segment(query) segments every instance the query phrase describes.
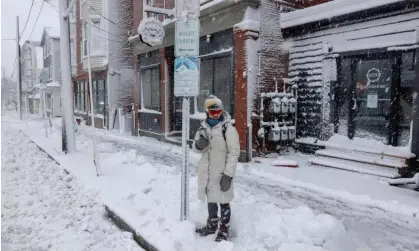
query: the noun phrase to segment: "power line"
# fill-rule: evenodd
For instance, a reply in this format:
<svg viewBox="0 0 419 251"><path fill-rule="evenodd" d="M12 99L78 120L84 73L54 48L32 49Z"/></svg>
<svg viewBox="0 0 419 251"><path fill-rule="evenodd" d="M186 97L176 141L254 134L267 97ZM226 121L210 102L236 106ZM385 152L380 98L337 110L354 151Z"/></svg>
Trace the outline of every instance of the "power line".
<svg viewBox="0 0 419 251"><path fill-rule="evenodd" d="M107 38L97 35L96 34L97 37L107 40L120 43L123 43L123 41L112 40L112 39Z"/></svg>
<svg viewBox="0 0 419 251"><path fill-rule="evenodd" d="M34 0L32 0L32 3L30 8L29 13L27 17L26 22L22 31L19 36L19 42L20 40L20 39L24 32L26 28L31 14L34 4Z"/></svg>
<svg viewBox="0 0 419 251"><path fill-rule="evenodd" d="M46 2L53 7L54 7L58 14L59 11L57 6L47 0L42 0Z"/></svg>
<svg viewBox="0 0 419 251"><path fill-rule="evenodd" d="M45 0L44 1L43 0L39 11L35 22L31 32L28 40L30 40L31 37L33 33L37 23L40 15L42 11L44 3L45 3Z"/></svg>
<svg viewBox="0 0 419 251"><path fill-rule="evenodd" d="M113 21L104 16L100 13L87 2L86 2L89 7L93 10L99 15L113 24L122 30L126 30L123 28L122 28Z"/></svg>
<svg viewBox="0 0 419 251"><path fill-rule="evenodd" d="M83 22L89 25L98 29L107 33L123 40L125 40L125 39L119 36L109 32L96 26L91 24L88 22L84 20L82 20Z"/></svg>

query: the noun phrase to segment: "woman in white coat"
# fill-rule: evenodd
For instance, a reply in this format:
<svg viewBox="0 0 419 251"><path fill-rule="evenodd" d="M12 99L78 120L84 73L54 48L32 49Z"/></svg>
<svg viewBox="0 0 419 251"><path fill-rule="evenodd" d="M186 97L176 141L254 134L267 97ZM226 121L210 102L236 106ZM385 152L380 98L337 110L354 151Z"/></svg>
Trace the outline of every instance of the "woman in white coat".
<svg viewBox="0 0 419 251"><path fill-rule="evenodd" d="M212 95L205 101L205 106L207 115L207 119L203 121L195 136L194 149L198 152L202 153L198 166L198 198L203 201L207 200L209 217L208 217L206 226L196 229L196 232L202 236L207 236L216 232L219 223L219 230L215 241L227 240L228 238L231 213L230 203L234 197L234 191L232 182L235 175L236 168L240 151L240 147L238 134L235 128L231 123L231 119L229 114L223 110L223 106L221 100ZM220 204L221 210L221 218L218 218L218 204Z"/></svg>

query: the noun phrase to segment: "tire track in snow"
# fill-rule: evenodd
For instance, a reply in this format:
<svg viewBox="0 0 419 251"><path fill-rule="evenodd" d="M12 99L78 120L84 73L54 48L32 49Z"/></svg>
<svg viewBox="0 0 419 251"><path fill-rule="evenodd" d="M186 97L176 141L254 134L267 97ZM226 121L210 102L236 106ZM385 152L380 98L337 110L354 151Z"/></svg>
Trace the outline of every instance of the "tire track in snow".
<svg viewBox="0 0 419 251"><path fill-rule="evenodd" d="M273 203L279 208L307 205L318 212L332 215L338 219L341 220L348 232L355 238L360 239L369 244L370 248L376 247L380 250L397 251L414 251L419 250L419 220L411 215L411 217L389 212L377 207L347 202L338 198L300 187L294 187L286 185L260 177L256 178L242 172L235 177L235 184L246 192L256 195L262 193L268 194L272 199L271 203ZM178 166L180 171L181 159L180 154L174 152L169 149L163 150L159 147L151 144L141 143L122 143L117 140L110 139L105 136L98 134L100 138L101 142L108 142L113 144L119 150L125 151L135 149L153 164L163 164L171 166ZM197 165L191 162L191 175L196 176ZM285 200L289 205L284 205ZM84 131L83 134L89 134Z"/></svg>

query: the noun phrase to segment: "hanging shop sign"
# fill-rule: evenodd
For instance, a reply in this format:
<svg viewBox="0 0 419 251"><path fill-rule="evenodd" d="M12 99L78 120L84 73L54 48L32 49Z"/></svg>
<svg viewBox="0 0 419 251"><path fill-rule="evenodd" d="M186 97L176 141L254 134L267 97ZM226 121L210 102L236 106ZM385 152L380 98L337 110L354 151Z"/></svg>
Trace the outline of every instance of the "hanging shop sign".
<svg viewBox="0 0 419 251"><path fill-rule="evenodd" d="M142 42L152 47L153 46L161 45L163 41L165 35L165 31L161 21L153 17L151 17L142 20L137 30L138 33Z"/></svg>

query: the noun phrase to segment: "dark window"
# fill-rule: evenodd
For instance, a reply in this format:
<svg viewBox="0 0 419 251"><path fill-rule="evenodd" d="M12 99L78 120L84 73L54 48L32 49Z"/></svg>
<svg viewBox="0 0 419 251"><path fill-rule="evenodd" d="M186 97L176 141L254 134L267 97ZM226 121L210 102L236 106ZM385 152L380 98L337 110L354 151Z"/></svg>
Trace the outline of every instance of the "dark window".
<svg viewBox="0 0 419 251"><path fill-rule="evenodd" d="M232 95L231 96L232 84L232 67L231 56L226 56L228 57L223 57L208 59L201 60L200 79L200 93L198 97L198 111L205 112L204 103L206 98L210 95L215 95L223 102L224 110L231 114L233 116L234 112L231 105L231 101Z"/></svg>
<svg viewBox="0 0 419 251"><path fill-rule="evenodd" d="M414 71L414 67L415 57L414 52L404 52L402 56L402 72L405 71Z"/></svg>
<svg viewBox="0 0 419 251"><path fill-rule="evenodd" d="M105 104L106 88L106 84L104 80L94 80L92 84L93 84L93 101L94 113L104 115L105 109Z"/></svg>
<svg viewBox="0 0 419 251"><path fill-rule="evenodd" d="M87 94L87 90L85 87L86 82L78 82L76 83L75 100L75 105L76 109L80 111L84 111L86 110L85 103L85 98Z"/></svg>
<svg viewBox="0 0 419 251"><path fill-rule="evenodd" d="M141 70L142 97L142 104L144 108L158 111L161 111L160 94L161 96L160 83L160 71L159 67L155 67L149 69Z"/></svg>

